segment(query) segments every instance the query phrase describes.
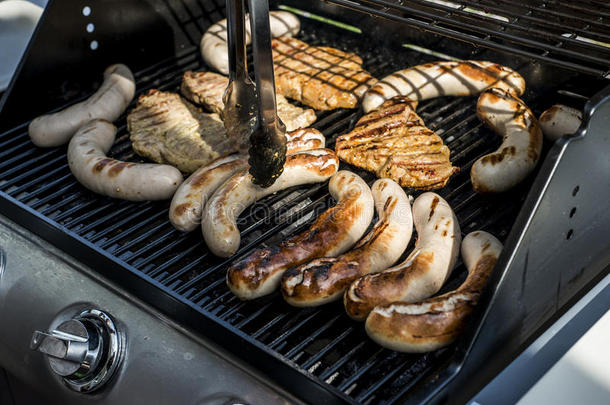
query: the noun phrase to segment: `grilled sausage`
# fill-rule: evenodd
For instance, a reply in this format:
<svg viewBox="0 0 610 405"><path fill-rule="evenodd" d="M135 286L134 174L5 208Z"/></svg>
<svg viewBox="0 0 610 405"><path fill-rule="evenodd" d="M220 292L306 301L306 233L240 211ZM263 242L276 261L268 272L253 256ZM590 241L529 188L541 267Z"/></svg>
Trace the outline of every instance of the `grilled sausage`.
<svg viewBox="0 0 610 405"><path fill-rule="evenodd" d="M209 164L202 167L189 176L180 186L173 196L169 211L169 219L173 226L180 231L187 232L193 231L201 222L201 215L203 207L214 191L223 184L226 180L237 172L248 167L247 156L240 154L233 154L226 157L220 158L215 160Z"/></svg>
<svg viewBox="0 0 610 405"><path fill-rule="evenodd" d="M401 187L391 179L379 179L372 186L372 193L379 219L372 230L356 245L354 249L338 257L328 257L317 259L303 265L291 269L285 272L281 282L281 290L285 300L290 304L296 306L312 306L321 305L340 298L351 281L365 274L378 272L387 268L396 262L405 250L411 238L413 223L410 203L407 196Z"/></svg>
<svg viewBox="0 0 610 405"><path fill-rule="evenodd" d="M116 198L135 201L156 200L170 199L184 178L178 169L168 165L136 163L115 160L106 156L114 141L117 129L112 123L99 119L88 122L80 128L70 141L68 149L68 162L71 172L83 186L96 193Z"/></svg>
<svg viewBox="0 0 610 405"><path fill-rule="evenodd" d="M226 75L229 73L228 62L227 21L228 20L224 19L211 26L205 33L202 38L200 46L201 53L204 60L207 64L216 70ZM269 16L270 28L272 37L287 36L292 36L298 34L300 27L300 20L293 14L286 11L270 11ZM246 13L245 20L245 44L248 45L251 41L249 16Z"/></svg>
<svg viewBox="0 0 610 405"><path fill-rule="evenodd" d="M203 212L202 225L203 236L209 249L216 255L222 257L229 257L236 252L240 244L240 235L236 222L237 218L243 210L259 199L278 191L294 186L324 181L336 173L339 165L338 159L333 151L326 149L317 149L287 156L283 172L272 186L265 188L253 184L247 168L235 174L216 190L208 202Z"/></svg>
<svg viewBox="0 0 610 405"><path fill-rule="evenodd" d="M338 171L329 182L329 193L337 200L337 204L320 215L308 230L285 241L276 246L256 250L245 258L232 265L227 272L227 284L233 293L243 300L252 299L269 294L278 287L283 273L289 268L319 257L340 255L355 244L362 236L372 220L374 202L368 185L358 176L348 171Z"/></svg>
<svg viewBox="0 0 610 405"><path fill-rule="evenodd" d="M349 316L357 320L364 320L375 306L388 304L396 301L415 302L435 294L442 286L452 271L458 256L461 237L458 221L448 203L435 193L428 192L418 196L413 205L413 217L418 236L415 248L403 263L379 273L366 275L354 281L347 289L344 296L344 305Z"/></svg>
<svg viewBox="0 0 610 405"><path fill-rule="evenodd" d="M293 154L302 151L324 148L326 140L324 136L319 130L312 128L302 128L286 133L287 143L287 154Z"/></svg>
<svg viewBox="0 0 610 405"><path fill-rule="evenodd" d="M420 302L411 304L398 302L374 308L367 318L365 326L367 334L379 344L390 349L405 352L427 352L441 348L453 342L462 331L470 315L477 304L481 293L489 278L502 249L502 245L494 236L482 231L475 231L465 236L461 249L463 258L469 273L463 284L457 290Z"/></svg>
<svg viewBox="0 0 610 405"><path fill-rule="evenodd" d="M539 118L539 124L544 135L547 139L553 142L565 135L570 135L576 132L580 126L582 121L582 112L574 108L559 104L552 106L541 114Z"/></svg>
<svg viewBox="0 0 610 405"><path fill-rule="evenodd" d="M67 143L77 130L90 120L98 118L113 122L123 113L135 95L135 81L133 75L127 66L120 64L108 66L104 73L104 80L100 88L90 97L84 101L73 105L61 111L35 118L30 124L28 129L30 138L35 145L41 147L54 147Z"/></svg>
<svg viewBox="0 0 610 405"><path fill-rule="evenodd" d="M367 113L378 107L385 101L397 95L403 95L415 101L419 101L440 96L462 96L475 95L486 89L493 87L504 89L518 96L524 93L525 87L525 81L518 73L507 67L490 62L484 61L466 60L468 61L445 61L423 64L395 72L379 81L375 86L368 90L363 99L363 109Z"/></svg>
<svg viewBox="0 0 610 405"><path fill-rule="evenodd" d="M471 168L471 180L474 190L480 193L497 193L506 191L515 186L532 172L539 160L542 148L542 134L536 118L526 105L519 99L500 89L493 88L483 92L480 96L477 103L477 114L482 121L496 132L503 136L503 142L497 150L478 159Z"/></svg>
<svg viewBox="0 0 610 405"><path fill-rule="evenodd" d="M174 195L169 210L169 219L173 226L180 231L187 232L193 231L201 222L202 211L210 196L229 178L236 173L248 167L247 155L234 154L216 160L209 164L202 167L196 171L183 182ZM297 153L301 151L323 148L325 144L325 138L318 130L311 128L307 129L301 129L287 133L287 154Z"/></svg>

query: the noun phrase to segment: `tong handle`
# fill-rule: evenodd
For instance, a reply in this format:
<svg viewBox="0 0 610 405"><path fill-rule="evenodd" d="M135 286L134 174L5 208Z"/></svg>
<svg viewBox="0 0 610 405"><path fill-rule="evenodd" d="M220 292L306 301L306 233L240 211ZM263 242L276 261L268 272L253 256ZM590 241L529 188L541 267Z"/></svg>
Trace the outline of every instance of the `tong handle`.
<svg viewBox="0 0 610 405"><path fill-rule="evenodd" d="M227 12L227 36L229 64L229 75L230 81L243 78L247 76L246 50L245 39L245 7L244 0L226 0Z"/></svg>
<svg viewBox="0 0 610 405"><path fill-rule="evenodd" d="M268 0L248 0L250 15L251 39L252 37L256 86L258 98L259 113L258 111L261 126L269 128L275 126L283 131L283 124L277 119L276 102L276 97L271 42L271 35L269 19L269 9Z"/></svg>

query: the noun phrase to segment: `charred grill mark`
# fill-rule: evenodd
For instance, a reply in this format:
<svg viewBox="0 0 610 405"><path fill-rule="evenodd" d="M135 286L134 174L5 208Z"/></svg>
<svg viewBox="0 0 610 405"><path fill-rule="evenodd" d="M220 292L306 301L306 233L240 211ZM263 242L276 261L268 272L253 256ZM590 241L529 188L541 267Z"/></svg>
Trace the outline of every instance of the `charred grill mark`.
<svg viewBox="0 0 610 405"><path fill-rule="evenodd" d="M115 160L113 160L109 165L110 167L108 171L108 176L110 177L114 177L118 176L124 169L137 165L134 163L126 162Z"/></svg>
<svg viewBox="0 0 610 405"><path fill-rule="evenodd" d="M94 165L93 166L93 170L92 168L93 173L100 173L106 166L111 165L114 160L115 159L106 158L105 158L98 160L98 162Z"/></svg>
<svg viewBox="0 0 610 405"><path fill-rule="evenodd" d="M182 216L186 214L191 208L191 204L189 203L178 204L174 209L174 214L177 216Z"/></svg>
<svg viewBox="0 0 610 405"><path fill-rule="evenodd" d="M278 37L272 40L272 46L274 53L274 62L276 73L276 82L288 75L295 78L302 75L312 80L316 80L341 92L349 94L357 99L361 96L353 91L364 85L370 87L369 82L374 79L361 67L362 60L354 54L342 52L331 48L310 46L293 38ZM334 83L338 78L344 79L340 84ZM279 49L281 45L289 49ZM327 99L323 102L328 105ZM303 88L299 93L303 94ZM305 86L306 82L301 84Z"/></svg>
<svg viewBox="0 0 610 405"><path fill-rule="evenodd" d="M359 120L355 128L357 128L380 121L382 118L394 116L399 114L405 111L409 108L406 104L396 104L390 108L386 108L378 112L376 117L371 116L370 118L364 117Z"/></svg>
<svg viewBox="0 0 610 405"><path fill-rule="evenodd" d="M513 156L516 154L516 150L514 146L506 147L501 150L501 151L494 153L489 154L483 157L481 160L482 163L485 164L495 165L503 161L505 158Z"/></svg>
<svg viewBox="0 0 610 405"><path fill-rule="evenodd" d="M430 206L430 211L429 215L428 222L430 221L435 212L435 210L440 200L439 200L438 196L434 196Z"/></svg>
<svg viewBox="0 0 610 405"><path fill-rule="evenodd" d="M384 204L383 211L387 213L393 209L397 202L397 199L391 196L387 198Z"/></svg>

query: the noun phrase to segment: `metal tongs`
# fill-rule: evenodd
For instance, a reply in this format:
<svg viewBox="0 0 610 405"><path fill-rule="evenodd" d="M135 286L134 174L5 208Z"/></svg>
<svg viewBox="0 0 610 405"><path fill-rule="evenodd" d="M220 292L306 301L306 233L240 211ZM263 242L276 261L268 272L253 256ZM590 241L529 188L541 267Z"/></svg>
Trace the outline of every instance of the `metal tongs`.
<svg viewBox="0 0 610 405"><path fill-rule="evenodd" d="M285 125L277 118L275 85L271 47L271 33L270 29L268 0L248 0L250 24L253 47L256 87L248 76L246 57L244 0L227 0L227 22L230 81L224 96L225 105L224 116L228 136L236 142L238 149L243 152L249 151L250 174L254 183L263 187L270 187L282 173L286 157L286 148Z"/></svg>

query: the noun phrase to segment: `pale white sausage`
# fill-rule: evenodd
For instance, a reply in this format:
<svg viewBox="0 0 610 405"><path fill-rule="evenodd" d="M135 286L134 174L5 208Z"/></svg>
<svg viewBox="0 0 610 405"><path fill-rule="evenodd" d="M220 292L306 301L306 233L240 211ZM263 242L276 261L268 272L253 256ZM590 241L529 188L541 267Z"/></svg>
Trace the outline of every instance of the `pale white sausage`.
<svg viewBox="0 0 610 405"><path fill-rule="evenodd" d="M202 232L208 248L216 255L222 257L230 257L236 252L240 244L240 233L237 227L236 221L241 212L256 201L272 193L294 186L325 181L338 171L339 162L334 152L328 149L317 149L287 156L283 172L271 187L264 188L253 184L251 176L246 169L234 175L215 191L204 209L202 221Z"/></svg>
<svg viewBox="0 0 610 405"><path fill-rule="evenodd" d="M570 135L575 133L582 123L582 113L580 110L560 104L556 104L543 112L539 118L539 124L544 135L547 139L553 142L565 135Z"/></svg>
<svg viewBox="0 0 610 405"><path fill-rule="evenodd" d="M135 201L156 200L163 200L171 198L183 179L181 172L172 166L156 164L126 162L113 159L106 156L114 141L117 129L113 124L105 120L97 119L89 122L80 128L70 141L68 149L68 162L71 172L83 186L96 193L116 198Z"/></svg>
<svg viewBox="0 0 610 405"><path fill-rule="evenodd" d="M349 316L357 320L364 320L369 313L375 306L388 304L396 301L413 302L429 297L439 291L453 269L459 254L459 248L461 240L460 228L456 217L448 203L435 193L428 192L418 196L413 205L413 220L418 234L418 238L414 249L403 263L379 273L366 275L354 281L347 289L344 296L344 305Z"/></svg>
<svg viewBox="0 0 610 405"><path fill-rule="evenodd" d="M35 118L30 124L28 129L30 138L34 144L40 147L54 147L67 143L78 129L91 119L104 119L111 122L116 120L125 110L135 95L135 79L127 66L120 64L108 66L104 73L104 80L100 88L90 97L84 101L73 105L61 111Z"/></svg>
<svg viewBox="0 0 610 405"><path fill-rule="evenodd" d="M362 104L365 114L373 110L387 100L398 95L405 96L414 101L420 101L441 96L463 96L476 95L486 89L493 87L501 88L517 95L523 94L525 87L525 82L522 76L510 68L495 63L484 61L466 60L464 61L443 61L424 64L405 69L395 72L379 81L365 94Z"/></svg>
<svg viewBox="0 0 610 405"><path fill-rule="evenodd" d="M197 228L201 222L201 212L207 201L214 191L224 183L229 178L237 172L248 167L247 156L239 154L234 154L229 156L217 159L209 164L202 167L189 176L180 186L173 196L169 211L169 217L170 221L175 228L184 232L190 232Z"/></svg>
<svg viewBox="0 0 610 405"><path fill-rule="evenodd" d="M526 105L519 99L500 89L493 88L483 92L480 96L477 103L477 114L481 120L493 130L503 136L503 142L497 150L478 159L471 168L471 180L474 190L480 193L497 193L506 191L517 185L533 171L541 156L542 144L542 134L536 118Z"/></svg>
<svg viewBox="0 0 610 405"><path fill-rule="evenodd" d="M391 179L379 179L373 185L371 189L379 219L372 230L358 242L354 249L338 257L329 257L321 258L291 269L285 272L281 282L281 289L284 299L290 304L296 306L316 306L339 299L351 281L365 274L379 272L394 264L401 257L409 242L412 234L413 222L409 199L402 188Z"/></svg>
<svg viewBox="0 0 610 405"><path fill-rule="evenodd" d="M461 249L463 259L469 273L467 278L459 288L451 292L416 303L406 303L398 302L383 306L375 307L368 316L365 325L367 334L380 345L393 350L405 352L428 352L446 346L454 341L463 330L470 315L479 301L479 297L489 278L502 249L501 243L492 235L483 231L476 231L469 234L464 238Z"/></svg>
<svg viewBox="0 0 610 405"><path fill-rule="evenodd" d="M344 252L355 244L362 236L372 220L374 203L370 188L360 177L350 171L338 171L329 182L329 193L337 200L337 204L320 215L308 230L271 247L258 249L231 266L227 272L227 284L235 295L244 300L252 299L269 294L278 288L283 272L289 268L319 257L332 257Z"/></svg>
<svg viewBox="0 0 610 405"><path fill-rule="evenodd" d="M170 206L169 215L170 221L175 228L184 232L191 232L201 224L201 213L211 195L230 177L248 166L247 155L234 154L216 160L198 169L182 183L174 195ZM315 129L301 129L286 133L287 143L287 155L307 150L323 148L325 144L325 138L322 133Z"/></svg>
<svg viewBox="0 0 610 405"><path fill-rule="evenodd" d="M227 27L227 20L224 19L211 26L205 33L202 38L200 46L202 56L204 60L209 66L226 75L229 73L228 60ZM287 11L270 11L270 28L272 37L285 36L293 36L299 33L300 27L300 22L297 16ZM248 46L251 40L250 35L250 22L248 14L246 14L245 31L245 42Z"/></svg>

